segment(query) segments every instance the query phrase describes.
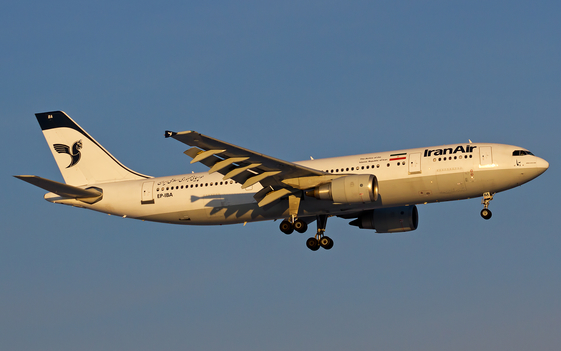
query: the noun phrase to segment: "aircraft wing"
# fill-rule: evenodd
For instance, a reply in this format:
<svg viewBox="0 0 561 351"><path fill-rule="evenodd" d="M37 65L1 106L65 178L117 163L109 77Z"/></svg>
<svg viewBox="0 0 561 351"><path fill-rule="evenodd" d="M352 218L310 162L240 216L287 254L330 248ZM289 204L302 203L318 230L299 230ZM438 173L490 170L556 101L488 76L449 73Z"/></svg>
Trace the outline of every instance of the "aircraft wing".
<svg viewBox="0 0 561 351"><path fill-rule="evenodd" d="M192 131L176 132L166 131L164 136L173 138L193 147L184 153L193 158L191 163L200 162L210 168L209 173L217 172L224 175L224 180L232 179L241 184L243 188L247 188L257 183L261 184L265 189L256 194L256 200L263 206L291 193L316 186L337 177L331 174L275 158L253 151Z"/></svg>

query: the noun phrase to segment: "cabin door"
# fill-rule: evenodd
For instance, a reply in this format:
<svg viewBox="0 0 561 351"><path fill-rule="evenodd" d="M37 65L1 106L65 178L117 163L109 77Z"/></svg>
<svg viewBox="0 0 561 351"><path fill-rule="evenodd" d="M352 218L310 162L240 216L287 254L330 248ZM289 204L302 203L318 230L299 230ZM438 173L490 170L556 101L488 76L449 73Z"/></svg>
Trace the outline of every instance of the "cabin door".
<svg viewBox="0 0 561 351"><path fill-rule="evenodd" d="M480 154L480 163L483 167L485 165L489 165L493 164L492 155L492 148L489 146L483 146L479 148Z"/></svg>
<svg viewBox="0 0 561 351"><path fill-rule="evenodd" d="M412 153L414 154L409 154L409 174L416 173L421 173L421 153Z"/></svg>
<svg viewBox="0 0 561 351"><path fill-rule="evenodd" d="M153 188L154 182L146 182L142 184L141 204L154 204L153 192Z"/></svg>

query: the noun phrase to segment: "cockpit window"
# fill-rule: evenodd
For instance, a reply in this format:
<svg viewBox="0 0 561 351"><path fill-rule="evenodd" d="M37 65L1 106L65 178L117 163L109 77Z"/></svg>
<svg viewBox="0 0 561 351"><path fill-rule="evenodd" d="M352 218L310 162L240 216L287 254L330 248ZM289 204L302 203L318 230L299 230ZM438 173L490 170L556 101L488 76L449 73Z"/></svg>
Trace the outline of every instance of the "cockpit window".
<svg viewBox="0 0 561 351"><path fill-rule="evenodd" d="M513 156L520 156L529 155L533 155L533 153L529 151L525 150L516 150L514 151L513 152Z"/></svg>

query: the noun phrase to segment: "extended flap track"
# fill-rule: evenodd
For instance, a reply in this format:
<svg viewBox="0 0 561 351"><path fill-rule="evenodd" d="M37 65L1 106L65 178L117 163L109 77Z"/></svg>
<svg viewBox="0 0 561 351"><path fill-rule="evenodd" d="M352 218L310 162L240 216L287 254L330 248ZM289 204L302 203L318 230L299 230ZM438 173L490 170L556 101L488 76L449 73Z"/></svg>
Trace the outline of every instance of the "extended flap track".
<svg viewBox="0 0 561 351"><path fill-rule="evenodd" d="M192 159L191 163L199 162L210 168L208 172L210 174L218 172L223 175L223 180L227 180L231 179L241 184L243 189L247 188L270 177L282 172L278 170L268 170L260 163L250 161L250 157L246 156L238 156L230 157L222 155L226 150L220 149L204 150L194 147L183 152Z"/></svg>

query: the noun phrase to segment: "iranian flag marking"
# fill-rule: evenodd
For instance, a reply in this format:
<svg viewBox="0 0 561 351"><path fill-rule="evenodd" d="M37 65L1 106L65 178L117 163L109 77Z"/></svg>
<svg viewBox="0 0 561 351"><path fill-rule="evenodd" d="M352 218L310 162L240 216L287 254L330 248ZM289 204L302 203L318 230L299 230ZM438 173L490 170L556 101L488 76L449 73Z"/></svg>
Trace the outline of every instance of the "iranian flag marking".
<svg viewBox="0 0 561 351"><path fill-rule="evenodd" d="M390 161L403 160L407 159L406 158L407 153L402 153L398 154L391 154L390 157Z"/></svg>

